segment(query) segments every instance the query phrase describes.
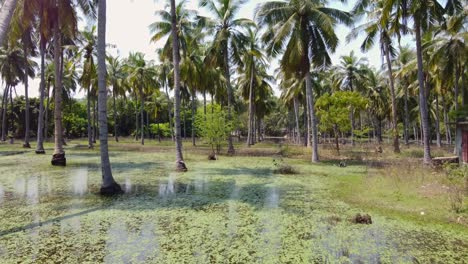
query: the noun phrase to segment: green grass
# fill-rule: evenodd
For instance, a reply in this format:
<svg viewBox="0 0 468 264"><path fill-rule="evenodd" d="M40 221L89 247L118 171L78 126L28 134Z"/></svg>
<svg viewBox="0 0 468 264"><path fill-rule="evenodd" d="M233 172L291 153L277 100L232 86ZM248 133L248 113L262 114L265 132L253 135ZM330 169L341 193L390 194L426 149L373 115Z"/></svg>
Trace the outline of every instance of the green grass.
<svg viewBox="0 0 468 264"><path fill-rule="evenodd" d="M428 194L419 192L421 186L434 183L443 184L443 174L414 166L401 167L395 160L406 160L395 156L385 168L369 168L369 158L374 154L361 154L365 159L348 163L349 167L339 168L334 160L345 159L358 149L345 148L343 156L335 157L331 151L323 150L330 160L312 166L308 161L309 150L298 147L288 147L287 153L292 157L283 159L300 173L292 175L274 174L273 160L280 151L280 147L265 143L250 149L238 149L239 156L232 157L220 156L219 161L208 161L209 148L205 146L192 147L185 143L185 159L190 171L182 174L173 171L175 165L172 141L159 142L148 141L144 147L127 138L119 143L111 142L111 159L115 178L128 192L120 197L106 198L97 195L101 180L98 149L88 150L84 141L71 141L66 148L67 168L49 166L53 145L46 144L47 155L36 155L33 150L23 150L20 144L0 146L0 258L2 263L127 263L132 262L167 263L374 263L430 263L461 263L468 258L468 229L465 223L457 223L454 219L467 217L466 209L458 214L451 212L445 193ZM353 224L349 221L356 213L369 213L374 223L366 226ZM405 175L405 169L410 169L411 175Z"/></svg>

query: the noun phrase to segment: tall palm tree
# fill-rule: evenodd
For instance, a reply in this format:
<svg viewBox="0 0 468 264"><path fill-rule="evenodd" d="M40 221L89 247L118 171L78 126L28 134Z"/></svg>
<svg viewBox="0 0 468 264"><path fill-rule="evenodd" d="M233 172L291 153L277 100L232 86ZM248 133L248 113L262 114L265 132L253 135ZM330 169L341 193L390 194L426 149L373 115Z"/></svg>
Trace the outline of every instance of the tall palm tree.
<svg viewBox="0 0 468 264"><path fill-rule="evenodd" d="M99 119L99 130L100 150L102 174L102 185L100 189L100 193L105 195L122 193L122 190L119 184L113 178L112 173L108 150L108 137L107 114L107 98L106 75L106 40L105 36L106 30L106 0L99 0L98 11L98 38L97 42L98 72L98 87L99 93L98 97Z"/></svg>
<svg viewBox="0 0 468 264"><path fill-rule="evenodd" d="M80 79L81 85L86 91L87 95L87 124L88 144L88 148L93 148L93 133L91 125L91 99L92 89L94 85L97 80L97 73L96 66L94 62L94 58L96 55L96 44L97 40L96 31L96 27L92 27L90 30L86 30L81 33L82 41L84 45L81 51L79 52L83 54L83 61L82 74Z"/></svg>
<svg viewBox="0 0 468 264"><path fill-rule="evenodd" d="M172 47L173 60L174 74L174 100L175 130L176 152L176 171L187 171L187 167L183 159L181 134L180 111L180 88L181 84L180 69L180 63L179 38L177 32L179 31L177 21L175 0L170 0L171 10L171 25Z"/></svg>
<svg viewBox="0 0 468 264"><path fill-rule="evenodd" d="M334 26L339 22L347 24L351 24L352 21L349 13L325 6L324 1L316 0L291 0L287 1L272 1L261 4L256 11L257 20L259 25L268 28L262 39L267 43L267 51L270 55L277 56L281 53L283 53L280 65L283 70L290 73L296 73L305 78L306 87L307 107L311 125L313 142L312 147L312 162L319 162L318 147L318 137L317 124L314 106L314 98L312 88L312 82L310 70L312 64L318 67L328 65L332 62L328 53L335 50L338 44L338 38L334 31Z"/></svg>
<svg viewBox="0 0 468 264"><path fill-rule="evenodd" d="M214 38L212 44L208 53L210 58L211 64L223 68L227 91L228 120L232 121L233 93L230 74L232 64L241 64L240 54L245 47L247 39L242 30L255 26L252 20L241 18L236 18L237 13L241 7L245 0L200 0L200 6L208 8L212 15L211 19L205 18L207 25L214 30ZM228 154L233 155L235 151L233 144L231 133L229 133L228 140Z"/></svg>
<svg viewBox="0 0 468 264"><path fill-rule="evenodd" d="M114 137L116 142L118 142L118 128L116 104L116 97L120 95L125 95L124 87L124 83L126 78L122 63L122 61L117 57L107 56L107 64L108 80L110 85L112 85L113 105L114 132Z"/></svg>
<svg viewBox="0 0 468 264"><path fill-rule="evenodd" d="M392 12L397 15L395 19L399 21L404 25L410 17L413 21L413 29L416 42L416 54L418 73L419 97L419 105L423 135L424 153L423 164L431 164L430 139L430 132L428 108L427 93L425 82L422 43L422 32L425 31L431 30L435 23L441 20L444 10L444 9L437 0L425 0L427 1L414 0L404 1L394 0L383 2L383 15L384 17L383 22L388 22L388 18L392 17Z"/></svg>
<svg viewBox="0 0 468 264"><path fill-rule="evenodd" d="M368 51L374 44L377 37L379 39L380 49L382 54L386 60L387 69L390 86L390 90L392 106L393 142L394 150L395 154L400 152L399 142L397 110L396 101L395 84L392 67L392 57L394 57L395 52L392 43L392 36L395 35L399 37L401 30L408 31L397 19L393 19L393 15L389 18L382 12L383 8L383 0L374 1L370 3L366 0L361 0L356 3L353 13L360 15L365 12L367 15L367 22L355 28L350 35L351 37L356 36L360 33L365 32L366 37L361 46L361 51ZM366 6L370 7L366 10Z"/></svg>
<svg viewBox="0 0 468 264"><path fill-rule="evenodd" d="M17 5L18 0L5 0L1 8L0 13L0 43L3 43L10 27L10 23L16 7Z"/></svg>

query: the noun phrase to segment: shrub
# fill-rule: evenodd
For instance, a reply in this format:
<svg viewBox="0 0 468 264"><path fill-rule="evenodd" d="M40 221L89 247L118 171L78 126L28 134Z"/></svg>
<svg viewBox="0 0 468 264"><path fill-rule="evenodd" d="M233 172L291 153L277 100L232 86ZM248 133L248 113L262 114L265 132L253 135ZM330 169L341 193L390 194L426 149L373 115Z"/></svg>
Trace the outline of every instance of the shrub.
<svg viewBox="0 0 468 264"><path fill-rule="evenodd" d="M273 159L273 164L275 168L273 171L276 174L297 174L298 172L295 168L288 164L281 158L277 159Z"/></svg>

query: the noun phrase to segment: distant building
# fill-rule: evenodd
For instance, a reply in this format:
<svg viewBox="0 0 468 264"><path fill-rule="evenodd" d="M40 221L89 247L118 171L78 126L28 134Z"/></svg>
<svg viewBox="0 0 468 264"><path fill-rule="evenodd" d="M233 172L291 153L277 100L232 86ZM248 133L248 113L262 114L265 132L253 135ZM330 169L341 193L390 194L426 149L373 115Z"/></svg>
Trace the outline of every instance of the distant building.
<svg viewBox="0 0 468 264"><path fill-rule="evenodd" d="M457 120L456 127L456 137L455 141L457 154L460 160L460 163L468 164L468 118L465 118L458 121Z"/></svg>

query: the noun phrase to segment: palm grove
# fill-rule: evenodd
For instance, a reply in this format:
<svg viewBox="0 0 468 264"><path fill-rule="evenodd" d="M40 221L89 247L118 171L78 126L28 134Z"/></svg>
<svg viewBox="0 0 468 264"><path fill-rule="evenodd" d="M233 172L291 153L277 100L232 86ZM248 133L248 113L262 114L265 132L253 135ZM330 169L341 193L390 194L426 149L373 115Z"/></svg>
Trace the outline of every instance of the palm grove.
<svg viewBox="0 0 468 264"><path fill-rule="evenodd" d="M191 138L191 144L196 145L199 137L212 146L213 152L219 152L223 142L227 142L227 154L234 155L234 139L244 137L248 147L263 139L264 135L288 136L290 142L312 148L311 162L319 162L319 144L332 141L339 152L339 139L349 138L352 144L365 138L381 144L385 136L392 138L394 152L399 153L401 144L409 145L410 141L420 142L424 149L424 163L431 163L431 145L452 144L454 133L452 124L457 118L467 115L468 92L466 87L467 33L467 1L459 0L439 1L358 0L349 13L330 7L328 1L311 0L268 1L257 6L254 21L241 17L238 11L246 1L240 0L201 0L198 4L210 14L208 18L186 8L185 1L170 0L166 8L156 12L157 20L149 26L152 36L151 41L163 44L157 52L158 61L147 60L144 54L136 52L122 58L106 54L105 32L106 28L106 0L3 0L0 15L0 68L3 85L1 109L1 140L24 138L24 147L31 148L31 139L36 138L36 153L45 154L43 141L54 138L53 165L65 165L65 138L87 136L89 149L99 140L103 178L102 193L114 193L122 191L112 176L108 152L108 132L118 141L120 136L132 136L144 145L146 139L172 138L176 147L176 170L187 171L183 157L182 138ZM379 47L382 57L382 68L375 69L352 52L333 65L330 57L340 43L335 29L340 23L349 27L348 40L355 39L362 42L361 48L364 53L375 46ZM40 77L39 98L28 98L28 77ZM95 25L78 31L79 14ZM401 39L407 35L414 39L414 47L402 44ZM269 61L279 60L279 68L269 74ZM75 91L83 91L86 99L76 99L71 96ZM25 96L17 96L16 88L22 82ZM274 85L281 91L278 99L273 92Z"/></svg>

